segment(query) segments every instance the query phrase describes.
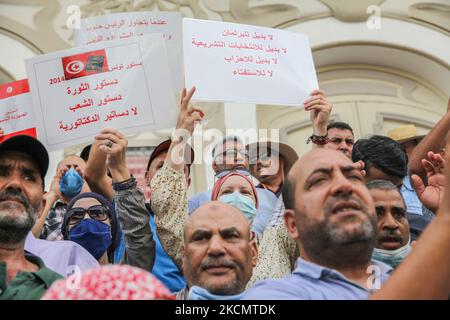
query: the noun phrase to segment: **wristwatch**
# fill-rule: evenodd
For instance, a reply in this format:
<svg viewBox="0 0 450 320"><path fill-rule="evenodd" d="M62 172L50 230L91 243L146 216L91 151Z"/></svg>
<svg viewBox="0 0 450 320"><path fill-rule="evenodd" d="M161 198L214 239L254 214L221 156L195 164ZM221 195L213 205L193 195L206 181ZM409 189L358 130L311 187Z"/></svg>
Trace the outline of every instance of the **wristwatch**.
<svg viewBox="0 0 450 320"><path fill-rule="evenodd" d="M320 136L318 135L313 134L308 138L307 143L308 145L310 141L315 144L320 145L324 145L328 143L329 141L328 137L327 135L323 136Z"/></svg>

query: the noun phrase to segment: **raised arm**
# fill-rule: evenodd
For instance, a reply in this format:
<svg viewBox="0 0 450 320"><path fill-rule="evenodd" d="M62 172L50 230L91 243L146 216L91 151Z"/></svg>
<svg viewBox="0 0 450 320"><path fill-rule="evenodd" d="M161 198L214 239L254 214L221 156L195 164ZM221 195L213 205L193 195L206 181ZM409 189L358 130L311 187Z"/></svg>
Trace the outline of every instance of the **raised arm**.
<svg viewBox="0 0 450 320"><path fill-rule="evenodd" d="M151 181L150 185L152 194L151 208L155 216L155 222L159 239L165 250L173 260L181 271L181 267L183 236L183 230L188 214L188 206L187 191L188 187L184 170L185 162L184 155L187 141L192 134L196 122L203 118L203 112L189 105L190 100L195 91L195 86L188 92L183 88L180 110L175 131L173 135L173 139L168 151L164 166L158 171Z"/></svg>
<svg viewBox="0 0 450 320"><path fill-rule="evenodd" d="M313 127L313 134L317 136L327 136L327 127L332 109L331 105L328 101L325 92L321 90L315 90L311 92L311 98L310 98L304 102L305 111L310 111L310 117ZM323 147L323 145L313 144L313 148L318 148Z"/></svg>
<svg viewBox="0 0 450 320"><path fill-rule="evenodd" d="M95 141L92 145L86 167L84 173L84 178L92 191L98 193L102 195L109 200L112 200L114 197L114 192L112 186L112 180L107 174L107 167L106 162L107 156L104 152L99 149L99 141Z"/></svg>
<svg viewBox="0 0 450 320"><path fill-rule="evenodd" d="M131 175L126 165L126 149L128 142L124 135L115 129L103 129L100 134L95 137L99 150L105 153L106 157L106 163L111 173L116 191L114 202L116 206L116 210L125 240L125 254L122 262L131 265L139 267L145 270L151 271L154 263L155 255L155 244L149 223L150 214L146 208L144 195L141 189L137 187L137 182Z"/></svg>
<svg viewBox="0 0 450 320"><path fill-rule="evenodd" d="M416 147L408 163L408 169L410 175L418 175L427 185L427 174L422 164L422 159L426 159L428 152L438 153L441 152L442 147L445 142L445 138L450 130L450 98L448 104L448 108L446 114L442 118L432 129Z"/></svg>
<svg viewBox="0 0 450 320"><path fill-rule="evenodd" d="M436 154L432 152L428 152L427 159L422 159L422 164L427 175L428 184L426 185L418 175L412 175L411 178L413 185L419 198L423 205L433 212L437 212L442 197L444 193L445 182L444 167L445 162L443 158L440 154Z"/></svg>
<svg viewBox="0 0 450 320"><path fill-rule="evenodd" d="M389 279L376 294L371 297L374 299L448 299L450 292L450 165L450 153L448 152L444 155L445 167L445 183L444 195L440 198L440 202L436 217L428 226L421 235L412 251L400 265ZM450 142L447 142L446 150L450 149Z"/></svg>

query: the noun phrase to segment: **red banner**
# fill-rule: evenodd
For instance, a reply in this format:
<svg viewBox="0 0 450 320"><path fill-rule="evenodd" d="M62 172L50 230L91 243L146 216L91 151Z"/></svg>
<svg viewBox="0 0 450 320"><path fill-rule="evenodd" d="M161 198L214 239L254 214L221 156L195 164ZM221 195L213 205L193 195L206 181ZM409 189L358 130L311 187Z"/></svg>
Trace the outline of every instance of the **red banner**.
<svg viewBox="0 0 450 320"><path fill-rule="evenodd" d="M84 53L61 58L64 72L65 79L68 80L75 78L82 77L94 74L106 72L109 70L106 56L105 49L98 50Z"/></svg>
<svg viewBox="0 0 450 320"><path fill-rule="evenodd" d="M37 135L36 128L29 128L31 129L27 129L4 135L0 137L0 143L1 143L10 138L15 136L22 135L27 135L32 137L37 138Z"/></svg>
<svg viewBox="0 0 450 320"><path fill-rule="evenodd" d="M24 79L16 81L13 82L0 85L0 99L4 99L21 94L29 92L29 88L28 79Z"/></svg>

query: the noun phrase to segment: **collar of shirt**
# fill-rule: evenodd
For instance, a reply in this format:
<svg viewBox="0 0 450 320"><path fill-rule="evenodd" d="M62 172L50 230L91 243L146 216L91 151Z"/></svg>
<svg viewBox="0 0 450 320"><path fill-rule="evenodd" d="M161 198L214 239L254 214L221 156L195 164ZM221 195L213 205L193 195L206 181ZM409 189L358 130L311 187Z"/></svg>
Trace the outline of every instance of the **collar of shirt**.
<svg viewBox="0 0 450 320"><path fill-rule="evenodd" d="M293 272L293 274L313 279L318 280L326 278L332 278L341 280L365 290L368 291L367 288L362 287L358 284L348 279L341 273L336 270L321 266L317 264L298 258L296 262L296 266ZM390 266L384 263L375 260L371 260L372 264L378 266L380 269L380 275L382 278L382 282L386 280L389 275L393 270ZM368 271L368 276L370 273Z"/></svg>
<svg viewBox="0 0 450 320"><path fill-rule="evenodd" d="M409 175L405 176L403 180L403 184L401 189L404 190L402 189L409 191L415 192L414 187L413 189L412 184L409 176L407 176Z"/></svg>
<svg viewBox="0 0 450 320"><path fill-rule="evenodd" d="M264 185L260 183L255 187L257 188L264 189L269 191L276 195L276 197L279 197L281 195L282 189L282 185L280 185L276 192L272 191L271 189L264 186Z"/></svg>
<svg viewBox="0 0 450 320"><path fill-rule="evenodd" d="M43 261L38 257L30 253L25 251L25 258L30 262L38 266L38 270L34 272L23 271L19 271L16 276L11 282L10 285L15 285L14 279L18 277L22 277L28 275L26 274L34 275L34 277L38 279L43 283L46 288L49 288L55 280L55 275L60 276L56 278L62 278L62 277L46 267ZM6 262L0 262L0 270L4 270L1 273L5 272L4 277L5 275L4 281L6 281ZM0 284L3 290L6 289L6 282Z"/></svg>
<svg viewBox="0 0 450 320"><path fill-rule="evenodd" d="M47 268L42 260L38 257L28 252L25 252L25 256L27 260L35 264L39 267L38 271L34 272L30 272L33 274L43 282L47 288L51 286L51 285L55 280L55 272Z"/></svg>

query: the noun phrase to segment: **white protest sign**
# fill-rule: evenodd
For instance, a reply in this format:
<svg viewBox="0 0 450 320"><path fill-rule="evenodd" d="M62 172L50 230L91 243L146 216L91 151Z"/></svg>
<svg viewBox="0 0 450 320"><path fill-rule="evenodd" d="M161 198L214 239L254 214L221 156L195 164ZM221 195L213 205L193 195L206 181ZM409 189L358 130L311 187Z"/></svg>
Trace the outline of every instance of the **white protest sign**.
<svg viewBox="0 0 450 320"><path fill-rule="evenodd" d="M87 45L112 40L124 39L147 34L161 33L164 37L167 48L170 65L171 76L175 90L180 91L183 85L183 66L182 43L182 36L181 13L167 12L133 12L131 13L118 13L81 19L80 28L74 30L75 45Z"/></svg>
<svg viewBox="0 0 450 320"><path fill-rule="evenodd" d="M0 126L3 130L4 134L0 139L1 142L15 135L28 135L36 138L36 131L31 96L29 92L29 87L27 79L17 81L0 85Z"/></svg>
<svg viewBox="0 0 450 320"><path fill-rule="evenodd" d="M40 140L51 150L92 141L94 136L104 127L114 127L125 133L131 133L170 127L174 126L176 122L177 107L170 77L166 50L162 36L154 34L125 40L116 40L100 44L79 47L68 50L51 53L26 60L26 66Z"/></svg>
<svg viewBox="0 0 450 320"><path fill-rule="evenodd" d="M300 105L309 97L311 91L318 88L317 80L309 42L305 35L282 30L230 23L184 18L183 23L183 35L186 87L196 86L197 90L194 97L196 100L213 101L224 101L265 104Z"/></svg>

